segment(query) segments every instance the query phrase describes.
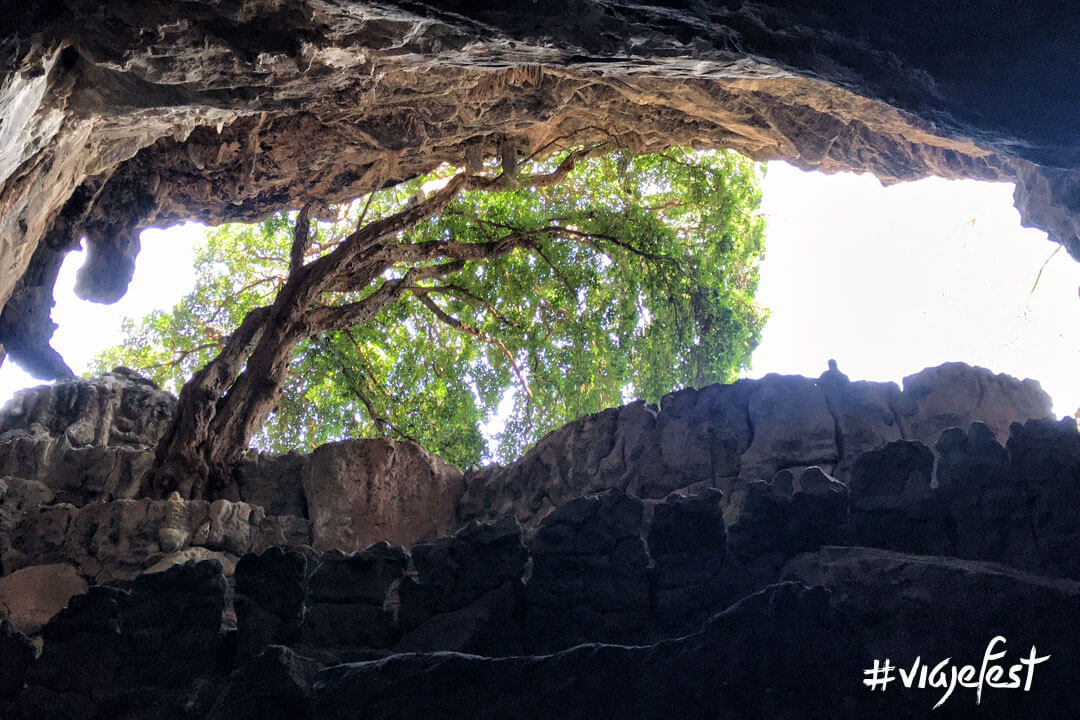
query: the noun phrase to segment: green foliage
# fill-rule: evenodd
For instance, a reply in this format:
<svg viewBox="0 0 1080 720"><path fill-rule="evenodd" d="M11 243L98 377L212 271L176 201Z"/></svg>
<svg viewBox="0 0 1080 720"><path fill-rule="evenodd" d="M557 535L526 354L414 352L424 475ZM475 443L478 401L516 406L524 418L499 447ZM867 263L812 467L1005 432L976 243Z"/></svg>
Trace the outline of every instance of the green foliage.
<svg viewBox="0 0 1080 720"><path fill-rule="evenodd" d="M513 232L530 237L530 244L494 261L467 263L463 270L434 283L426 296L443 310L443 318L409 294L368 324L311 338L297 346L283 402L255 444L274 451L314 445L347 436L408 436L462 467L492 456L511 460L543 434L578 417L637 397L654 403L672 389L733 380L758 343L767 313L754 302L765 224L759 213L761 168L735 153L674 150L642 157L619 152L581 162L564 181L551 187L463 193L444 213L405 232L400 241L489 242ZM228 225L209 232L197 255L197 287L169 313L155 313L125 326L125 341L97 358L100 371L121 364L147 371L173 392L196 370L211 359L248 310L269 303L287 276L293 215L279 214L256 226ZM327 252L353 228L361 211L367 221L397 212L427 183L450 176L451 168L375 194L340 210L338 222L319 222L310 258ZM495 448L487 448L480 429L512 394L512 406ZM355 301L369 289L327 297L328 304ZM522 169L528 172L551 171L564 155Z"/></svg>

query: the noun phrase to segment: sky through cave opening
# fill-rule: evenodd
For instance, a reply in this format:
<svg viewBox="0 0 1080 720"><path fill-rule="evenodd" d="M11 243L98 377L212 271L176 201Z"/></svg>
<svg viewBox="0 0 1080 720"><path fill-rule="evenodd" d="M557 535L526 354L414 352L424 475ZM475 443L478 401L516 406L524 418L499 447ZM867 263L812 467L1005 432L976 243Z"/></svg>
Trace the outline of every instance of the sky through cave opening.
<svg viewBox="0 0 1080 720"><path fill-rule="evenodd" d="M850 378L897 382L922 368L956 360L1039 381L1053 399L1056 416L1073 415L1080 407L1080 380L1073 370L1080 359L1080 267L1041 231L1022 228L1012 201L1012 184L928 179L884 187L871 175L807 173L781 162L772 162L763 181L763 210L768 222L766 251L757 298L771 313L745 378L774 373L818 376L832 357ZM78 301L71 289L83 253L73 253L65 263L57 283L54 345L77 373L84 373L94 353L119 342L123 317L137 318L153 309L167 309L194 285L193 248L203 229L194 223L165 230L147 230L129 294L112 307ZM0 401L6 402L17 389L39 384L8 361L0 370ZM498 431L498 417L484 427L486 436Z"/></svg>

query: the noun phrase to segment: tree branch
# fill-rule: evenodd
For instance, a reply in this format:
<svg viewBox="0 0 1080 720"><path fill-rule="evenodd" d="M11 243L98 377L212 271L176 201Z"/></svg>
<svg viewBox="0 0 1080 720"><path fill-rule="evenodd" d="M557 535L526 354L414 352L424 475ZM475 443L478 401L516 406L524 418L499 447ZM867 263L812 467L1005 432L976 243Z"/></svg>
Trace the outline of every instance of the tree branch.
<svg viewBox="0 0 1080 720"><path fill-rule="evenodd" d="M501 340L490 336L478 329L466 324L445 312L436 302L429 297L430 290L426 288L411 288L412 292L420 303L426 307L442 322L461 332L500 349L507 358L525 393L532 399L533 395L531 388L518 367L515 357Z"/></svg>
<svg viewBox="0 0 1080 720"><path fill-rule="evenodd" d="M310 250L312 238L309 215L315 201L310 201L299 210L296 220L290 252L290 260L289 264L290 274L303 266L305 257Z"/></svg>
<svg viewBox="0 0 1080 720"><path fill-rule="evenodd" d="M452 295L472 305L482 307L490 314L506 326L519 330L525 330L524 326L510 319L500 312L493 303L479 296L462 286L455 284L442 285L419 288L410 288L410 290L417 289L430 293Z"/></svg>

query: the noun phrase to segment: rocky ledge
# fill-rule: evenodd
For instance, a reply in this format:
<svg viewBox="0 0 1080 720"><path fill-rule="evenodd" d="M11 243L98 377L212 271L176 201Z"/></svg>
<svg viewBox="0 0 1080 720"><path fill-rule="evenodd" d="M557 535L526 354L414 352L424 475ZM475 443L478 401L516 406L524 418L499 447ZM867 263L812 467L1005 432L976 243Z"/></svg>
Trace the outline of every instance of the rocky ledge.
<svg viewBox="0 0 1080 720"><path fill-rule="evenodd" d="M138 478L75 472L66 455L95 448L137 457L150 450L171 398L127 372L25 393L0 413L0 457L9 452L0 507L3 572L0 594L0 711L5 718L671 717L906 718L925 715L950 689L949 667L993 665L1026 673L1027 689L956 684L935 714L944 717L1075 717L1080 707L1068 688L1080 658L1075 614L1080 607L1080 435L1073 420L1053 421L1038 385L955 364L928 370L895 385L850 382L834 370L817 379L775 377L671 394L658 409L635 404L585 418L548 436L516 464L461 474L412 446L333 444L306 456L247 458L236 471L231 496L196 502L127 498ZM886 660L909 673L947 659L941 686L868 688L865 671ZM339 514L318 512L336 497Z"/></svg>

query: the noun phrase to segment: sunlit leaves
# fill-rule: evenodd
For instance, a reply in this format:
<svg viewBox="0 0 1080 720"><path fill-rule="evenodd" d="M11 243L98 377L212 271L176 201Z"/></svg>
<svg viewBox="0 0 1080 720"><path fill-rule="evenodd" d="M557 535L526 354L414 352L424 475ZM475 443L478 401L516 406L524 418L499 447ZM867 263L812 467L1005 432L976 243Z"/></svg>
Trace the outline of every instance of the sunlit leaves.
<svg viewBox="0 0 1080 720"><path fill-rule="evenodd" d="M284 397L270 422L254 442L274 451L309 447L344 436L410 437L462 467L492 456L510 460L545 433L576 417L638 397L654 403L672 388L732 380L757 344L766 314L754 301L765 226L758 212L760 168L737 154L678 150L641 157L619 152L581 162L564 181L552 187L463 193L442 215L408 229L396 241L486 243L517 232L530 242L498 260L467 263L462 270L418 290L443 316L408 294L369 323L344 331L318 334L297 346ZM213 355L249 309L269 303L285 280L294 214L278 214L255 226L224 226L209 233L197 256L198 286L169 313L156 313L125 327L125 342L99 358L100 369L122 364L149 370L157 381L174 390ZM366 222L393 214L456 171L449 167L330 211L335 220L318 222L308 261L328 252L353 228L362 211ZM487 447L479 427L494 416L505 397L512 407L495 447ZM331 305L356 301L374 288L327 294L320 302ZM549 171L564 157L556 155L521 172ZM402 277L407 267L396 267L387 276Z"/></svg>

